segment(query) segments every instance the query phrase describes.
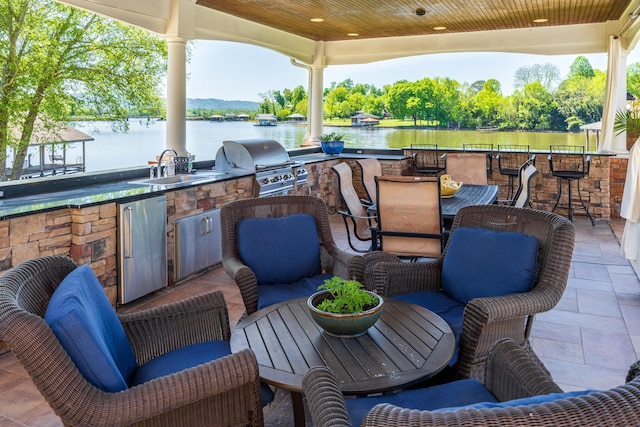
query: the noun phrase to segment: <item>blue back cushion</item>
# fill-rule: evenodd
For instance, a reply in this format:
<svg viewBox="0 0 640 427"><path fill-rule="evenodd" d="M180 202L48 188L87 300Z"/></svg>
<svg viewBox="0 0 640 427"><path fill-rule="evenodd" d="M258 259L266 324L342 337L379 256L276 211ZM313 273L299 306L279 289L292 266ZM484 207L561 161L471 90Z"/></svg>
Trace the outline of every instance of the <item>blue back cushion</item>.
<svg viewBox="0 0 640 427"><path fill-rule="evenodd" d="M237 239L239 255L243 262L253 270L259 285L285 284L295 282L301 279L319 274L321 270L320 255L320 241L316 226L315 219L310 214L296 214L284 217L245 219L238 224Z"/></svg>
<svg viewBox="0 0 640 427"><path fill-rule="evenodd" d="M441 283L444 290L453 298L465 304L474 298L491 297L530 291L535 280L538 251L538 243L536 238L519 232L500 232L478 228L459 227L453 232L443 262Z"/></svg>
<svg viewBox="0 0 640 427"><path fill-rule="evenodd" d="M82 374L91 384L105 391L115 392L127 389L130 379L137 366L134 354L124 330L94 273L88 265L82 265L70 273L62 282L53 294L45 313L45 320Z"/></svg>

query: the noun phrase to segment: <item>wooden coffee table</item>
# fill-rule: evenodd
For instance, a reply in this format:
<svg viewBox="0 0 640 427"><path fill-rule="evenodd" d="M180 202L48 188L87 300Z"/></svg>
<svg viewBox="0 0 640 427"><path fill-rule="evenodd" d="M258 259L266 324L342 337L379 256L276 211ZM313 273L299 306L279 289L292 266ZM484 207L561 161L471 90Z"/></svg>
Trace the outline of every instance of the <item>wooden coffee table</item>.
<svg viewBox="0 0 640 427"><path fill-rule="evenodd" d="M338 338L323 332L310 317L305 297L270 306L252 314L240 322L231 337L231 349L235 352L249 347L256 355L262 380L268 384L291 391L296 426L304 426L304 410L302 396L302 380L309 368L316 366L328 366L335 373L344 394L361 395L395 390L432 377L446 367L454 352L455 342L452 330L444 320L432 312L414 304L387 298L380 319L364 335L354 338Z"/></svg>

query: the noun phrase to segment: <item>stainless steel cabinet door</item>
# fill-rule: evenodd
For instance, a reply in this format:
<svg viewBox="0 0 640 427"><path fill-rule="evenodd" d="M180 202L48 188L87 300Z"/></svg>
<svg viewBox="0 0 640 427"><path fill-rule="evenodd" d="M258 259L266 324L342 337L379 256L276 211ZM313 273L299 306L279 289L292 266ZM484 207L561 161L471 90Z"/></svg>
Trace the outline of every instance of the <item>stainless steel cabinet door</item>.
<svg viewBox="0 0 640 427"><path fill-rule="evenodd" d="M118 296L119 302L124 304L167 286L167 231L166 196L161 196L119 205L118 218L118 253L119 267Z"/></svg>
<svg viewBox="0 0 640 427"><path fill-rule="evenodd" d="M215 209L180 219L174 222L175 238L174 277L176 282L221 262L220 209Z"/></svg>

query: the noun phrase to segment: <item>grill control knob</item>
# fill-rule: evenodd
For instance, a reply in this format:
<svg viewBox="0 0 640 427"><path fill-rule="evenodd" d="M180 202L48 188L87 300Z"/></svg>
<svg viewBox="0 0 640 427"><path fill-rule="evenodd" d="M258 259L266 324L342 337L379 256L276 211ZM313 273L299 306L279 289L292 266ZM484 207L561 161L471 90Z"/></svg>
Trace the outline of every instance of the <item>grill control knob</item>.
<svg viewBox="0 0 640 427"><path fill-rule="evenodd" d="M267 178L265 178L261 180L261 184L267 184L269 183L269 179Z"/></svg>
<svg viewBox="0 0 640 427"><path fill-rule="evenodd" d="M283 174L282 179L284 179L285 180L293 178L292 177L292 175L288 173L284 175Z"/></svg>

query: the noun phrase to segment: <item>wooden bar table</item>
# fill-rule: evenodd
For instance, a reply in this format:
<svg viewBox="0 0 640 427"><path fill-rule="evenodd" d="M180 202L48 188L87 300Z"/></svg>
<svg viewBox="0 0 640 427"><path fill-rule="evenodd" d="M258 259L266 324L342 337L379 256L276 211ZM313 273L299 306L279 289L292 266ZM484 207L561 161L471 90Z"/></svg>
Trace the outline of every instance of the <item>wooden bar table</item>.
<svg viewBox="0 0 640 427"><path fill-rule="evenodd" d="M257 355L261 380L271 385L291 391L296 426L305 426L302 393L302 380L307 371L313 366L327 366L334 371L344 394L363 395L399 389L432 377L446 367L453 355L455 344L454 336L450 327L441 317L419 306L402 301L386 298L380 319L364 335L353 338L340 338L327 334L310 318L306 297L270 306L252 314L239 323L231 336L231 349L235 352L248 347Z"/></svg>

